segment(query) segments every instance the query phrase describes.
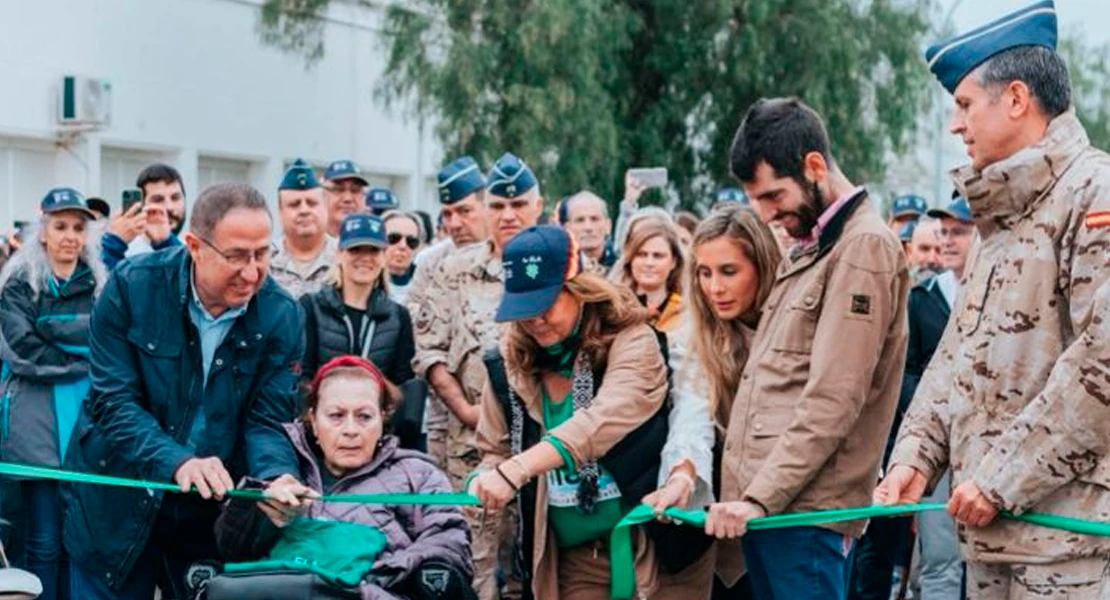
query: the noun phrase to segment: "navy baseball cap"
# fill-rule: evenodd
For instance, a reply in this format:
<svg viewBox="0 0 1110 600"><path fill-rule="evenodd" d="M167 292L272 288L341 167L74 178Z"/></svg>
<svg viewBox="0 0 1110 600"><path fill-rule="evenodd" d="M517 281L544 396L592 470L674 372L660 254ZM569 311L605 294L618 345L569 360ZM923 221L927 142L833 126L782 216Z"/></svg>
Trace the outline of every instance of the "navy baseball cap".
<svg viewBox="0 0 1110 600"><path fill-rule="evenodd" d="M504 284L504 293L495 316L497 322L515 321L534 318L548 311L557 299L565 282L580 274L583 262L578 246L571 235L562 228L554 225L542 225L528 228L515 235L506 245L503 252Z"/></svg>
<svg viewBox="0 0 1110 600"><path fill-rule="evenodd" d="M340 228L339 248L344 250L355 247L364 246L371 246L384 249L389 246L384 224L378 216L361 213L357 213L348 216L343 221Z"/></svg>
<svg viewBox="0 0 1110 600"><path fill-rule="evenodd" d="M364 185L369 185L368 180L362 175L359 167L354 161L347 159L343 159L335 161L328 165L324 173L325 180L330 181L334 181L352 179L359 181Z"/></svg>
<svg viewBox="0 0 1110 600"><path fill-rule="evenodd" d="M471 156L462 156L443 167L437 174L439 198L441 204L450 205L460 201L470 195L486 188L486 179L482 173L476 161Z"/></svg>
<svg viewBox="0 0 1110 600"><path fill-rule="evenodd" d="M934 45L927 49L925 58L930 70L949 93L953 93L961 81L978 66L997 54L1019 46L1041 46L1055 50L1057 43L1057 16L1053 0L1042 0L1020 10L1011 13L972 31Z"/></svg>
<svg viewBox="0 0 1110 600"><path fill-rule="evenodd" d="M958 196L950 202L947 207L939 209L933 209L928 212L928 216L935 218L952 218L963 222L972 223L974 219L969 204L963 196Z"/></svg>
<svg viewBox="0 0 1110 600"><path fill-rule="evenodd" d="M373 188L367 192L366 199L366 204L371 211L377 213L389 210L396 209L399 205L396 195L390 190L385 188Z"/></svg>
<svg viewBox="0 0 1110 600"><path fill-rule="evenodd" d="M43 213L52 213L70 210L75 210L83 213L90 218L95 220L98 215L89 208L87 201L83 195L75 189L67 187L56 187L47 192L40 204L40 208Z"/></svg>
<svg viewBox="0 0 1110 600"><path fill-rule="evenodd" d="M915 195L904 195L895 198L892 205L890 218L894 219L905 216L921 217L928 209L928 205L926 201L923 197Z"/></svg>

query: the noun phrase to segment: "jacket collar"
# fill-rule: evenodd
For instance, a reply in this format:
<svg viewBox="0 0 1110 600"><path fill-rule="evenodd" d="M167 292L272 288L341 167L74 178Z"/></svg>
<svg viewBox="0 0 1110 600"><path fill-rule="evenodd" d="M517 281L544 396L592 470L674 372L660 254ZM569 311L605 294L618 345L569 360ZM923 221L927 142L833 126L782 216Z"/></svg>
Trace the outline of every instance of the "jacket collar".
<svg viewBox="0 0 1110 600"><path fill-rule="evenodd" d="M785 277L802 270L811 265L828 252L840 238L847 224L856 214L861 206L870 207L867 191L862 188L844 203L821 230L817 243L800 249L796 255L792 249L790 260L784 260L780 266L779 277Z"/></svg>
<svg viewBox="0 0 1110 600"><path fill-rule="evenodd" d="M382 321L389 317L392 302L384 288L377 285L372 291L367 303L367 312L374 321ZM318 295L322 307L338 315L344 314L344 304L340 289L334 285L325 285Z"/></svg>
<svg viewBox="0 0 1110 600"><path fill-rule="evenodd" d="M950 172L956 187L967 199L981 233L988 233L1010 217L1020 217L1031 211L1070 167L1081 152L1089 146L1089 138L1072 108L1050 122L1044 137L1041 141L979 171L975 171L970 165L957 168Z"/></svg>
<svg viewBox="0 0 1110 600"><path fill-rule="evenodd" d="M317 484L322 482L322 471L325 467L320 463L309 439L305 424L300 421L285 423L283 427L298 454L305 463L312 467L304 472L307 477L310 473L314 477ZM360 479L368 476L379 470L385 464L393 459L399 448L399 440L393 435L383 435L379 442L372 458L366 465L349 472L337 479L337 483Z"/></svg>
<svg viewBox="0 0 1110 600"><path fill-rule="evenodd" d="M492 239L480 243L480 251L476 256L476 260L470 267L471 273L480 278L485 277L500 281L503 277L503 267L501 257L495 256Z"/></svg>
<svg viewBox="0 0 1110 600"><path fill-rule="evenodd" d="M96 287L95 277L91 269L83 260L79 260L73 273L67 281L59 285L53 274L48 274L46 285L49 295L58 298L67 298L85 293Z"/></svg>
<svg viewBox="0 0 1110 600"><path fill-rule="evenodd" d="M260 298L275 293L277 284L267 275L260 288L252 297L248 303L246 311L243 315L237 318L228 337L240 347L245 348L262 339L259 304ZM179 246L165 252L170 253L169 260L179 262L174 271L175 282L174 286L178 293L178 298L180 305L180 314L187 324L190 320L188 309L188 304L191 300L191 294L192 260L186 246Z"/></svg>

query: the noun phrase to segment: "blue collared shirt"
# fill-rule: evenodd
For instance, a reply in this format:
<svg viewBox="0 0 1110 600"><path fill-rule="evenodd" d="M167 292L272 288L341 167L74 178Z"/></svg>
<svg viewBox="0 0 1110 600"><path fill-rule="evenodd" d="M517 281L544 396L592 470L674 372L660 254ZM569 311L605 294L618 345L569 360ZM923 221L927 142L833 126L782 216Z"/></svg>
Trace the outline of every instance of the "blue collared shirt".
<svg viewBox="0 0 1110 600"><path fill-rule="evenodd" d="M204 385L206 389L211 365L216 351L223 342L237 318L243 315L247 310L247 305L228 309L217 317L213 317L204 306L199 298L192 273L190 276L190 288L192 300L189 304L189 315L192 322L197 329L200 339ZM198 449L198 442L202 439L205 426L204 402L202 401L196 412L189 435L189 445L194 449Z"/></svg>

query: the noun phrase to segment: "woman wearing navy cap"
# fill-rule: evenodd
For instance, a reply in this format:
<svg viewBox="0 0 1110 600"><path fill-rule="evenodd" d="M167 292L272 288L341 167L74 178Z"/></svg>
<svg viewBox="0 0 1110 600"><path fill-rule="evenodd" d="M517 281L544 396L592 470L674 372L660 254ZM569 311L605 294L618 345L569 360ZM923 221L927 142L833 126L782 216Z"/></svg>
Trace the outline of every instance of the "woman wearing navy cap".
<svg viewBox="0 0 1110 600"><path fill-rule="evenodd" d="M502 509L518 492L522 526L519 538L527 596L549 600L610 598L609 534L622 517L656 486L661 448L666 441L669 385L664 343L648 323L648 313L630 292L582 270L582 256L567 232L555 226L538 226L519 233L504 248L505 292L495 318L508 324L498 355L486 358L490 379L476 436L485 458L467 487L489 511ZM654 526L636 528L635 588L642 598L690 598L690 583L659 576L661 571L681 572L689 564L666 563L665 551L684 559L681 543L665 547L653 541Z"/></svg>
<svg viewBox="0 0 1110 600"><path fill-rule="evenodd" d="M82 401L89 387L88 339L90 314L96 294L108 277L100 257L99 242L89 225L96 217L80 194L69 188L54 188L41 202L42 215L32 229L24 234L25 243L0 272L0 358L4 363L0 388L0 456L4 461L57 468L62 464ZM56 482L32 480L18 483L25 511L27 568L43 582L42 599L68 598L64 583L68 578L63 554L59 490Z"/></svg>
<svg viewBox="0 0 1110 600"><path fill-rule="evenodd" d="M407 395L414 377L411 363L415 349L411 319L407 309L390 299L384 253L388 245L385 225L378 216L358 213L345 218L340 227L339 249L332 284L324 286L319 292L303 295L300 301L305 311L306 339L303 372L309 377L323 364L338 356L355 355L371 361L386 376L391 402L387 403L393 409L403 398L402 387ZM411 447L414 441L402 435L405 445Z"/></svg>

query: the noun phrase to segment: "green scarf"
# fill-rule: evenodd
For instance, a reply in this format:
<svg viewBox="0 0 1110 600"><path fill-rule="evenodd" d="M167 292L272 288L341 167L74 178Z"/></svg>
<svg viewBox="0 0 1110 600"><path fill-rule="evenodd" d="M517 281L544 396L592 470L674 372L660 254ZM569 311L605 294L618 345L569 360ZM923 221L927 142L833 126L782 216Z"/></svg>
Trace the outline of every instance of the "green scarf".
<svg viewBox="0 0 1110 600"><path fill-rule="evenodd" d="M556 372L568 378L573 376L574 361L577 355L581 322L580 315L578 321L570 334L563 340L549 346L541 346L542 353L536 358L536 366L543 370Z"/></svg>

